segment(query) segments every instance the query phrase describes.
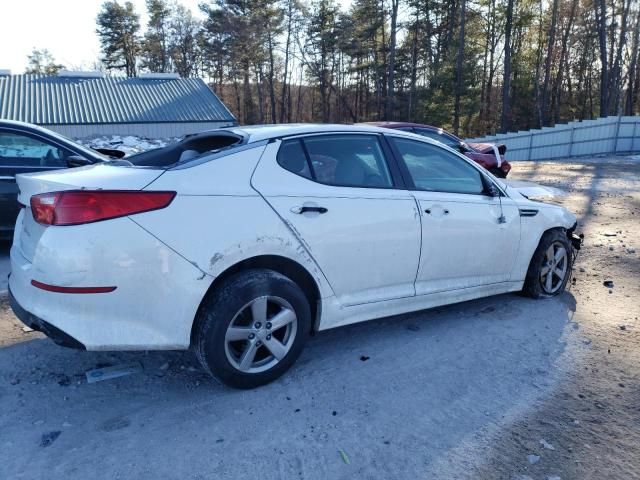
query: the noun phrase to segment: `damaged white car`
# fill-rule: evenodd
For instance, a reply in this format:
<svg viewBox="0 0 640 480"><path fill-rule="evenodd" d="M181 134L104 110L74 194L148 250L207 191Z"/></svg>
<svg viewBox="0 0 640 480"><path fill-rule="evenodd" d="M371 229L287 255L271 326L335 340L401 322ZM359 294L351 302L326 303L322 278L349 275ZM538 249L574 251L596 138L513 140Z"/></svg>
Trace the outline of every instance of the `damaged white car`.
<svg viewBox="0 0 640 480"><path fill-rule="evenodd" d="M536 298L562 293L571 273L573 249L579 248L575 216L560 206L533 202L499 181L469 159L439 143L408 133L368 126L288 125L223 129L185 137L181 142L135 156L135 166L123 161L54 172L18 175L19 199L23 207L17 221L11 255L10 297L14 311L25 324L46 334L60 344L90 350L193 349L206 370L232 387L251 388L274 380L293 364L311 333L343 325L506 292L522 291Z"/></svg>

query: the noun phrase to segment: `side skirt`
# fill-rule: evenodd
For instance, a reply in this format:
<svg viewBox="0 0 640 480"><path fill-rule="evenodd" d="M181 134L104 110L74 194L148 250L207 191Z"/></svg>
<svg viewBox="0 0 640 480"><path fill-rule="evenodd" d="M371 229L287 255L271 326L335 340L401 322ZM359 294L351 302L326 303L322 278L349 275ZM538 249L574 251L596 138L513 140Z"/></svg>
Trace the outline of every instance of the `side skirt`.
<svg viewBox="0 0 640 480"><path fill-rule="evenodd" d="M445 305L452 304L495 295L522 290L523 282L504 282L424 295L344 307L338 303L335 296L325 298L322 302L322 316L318 327L319 331L369 320L418 311Z"/></svg>

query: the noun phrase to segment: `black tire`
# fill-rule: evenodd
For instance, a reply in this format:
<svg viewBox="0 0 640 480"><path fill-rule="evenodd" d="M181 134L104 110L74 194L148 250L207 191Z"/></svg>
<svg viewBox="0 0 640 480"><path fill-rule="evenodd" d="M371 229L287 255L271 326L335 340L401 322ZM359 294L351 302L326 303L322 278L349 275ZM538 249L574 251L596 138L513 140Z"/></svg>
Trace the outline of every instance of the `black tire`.
<svg viewBox="0 0 640 480"><path fill-rule="evenodd" d="M492 168L488 171L498 178L504 179L508 176L505 173L505 172L498 168Z"/></svg>
<svg viewBox="0 0 640 480"><path fill-rule="evenodd" d="M228 386L241 389L251 389L271 382L287 371L299 356L310 333L312 323L310 306L305 295L298 285L289 278L274 271L266 269L253 269L238 273L225 280L213 291L208 294L199 310L194 328L193 347L197 357L204 368L212 375ZM296 327L289 330L288 337L281 342L290 345L285 355L278 361L267 347L267 340L271 341L271 334L268 338L256 336L265 334L262 329L257 330L253 340L240 340L230 343L226 338L227 332L232 323L237 326L238 318L251 317L246 320L250 328L254 328L252 302L265 297L278 300L287 305L281 310L294 311ZM243 348L248 349L251 342L262 345L254 348L258 353L255 358L266 355L264 360L266 370L255 372L242 371L233 364L235 344L240 344L239 352ZM270 303L266 309L279 308L278 304ZM272 357L271 362L278 362L269 368L268 355ZM274 330L274 341L277 334Z"/></svg>
<svg viewBox="0 0 640 480"><path fill-rule="evenodd" d="M554 229L544 233L532 257L523 287L523 293L528 296L534 298L545 298L555 296L563 292L570 277L571 277L573 254L572 246L564 229ZM565 274L561 281L556 276L556 283L550 291L543 283L543 269L547 264L547 251L553 246L561 246L566 250L566 257Z"/></svg>

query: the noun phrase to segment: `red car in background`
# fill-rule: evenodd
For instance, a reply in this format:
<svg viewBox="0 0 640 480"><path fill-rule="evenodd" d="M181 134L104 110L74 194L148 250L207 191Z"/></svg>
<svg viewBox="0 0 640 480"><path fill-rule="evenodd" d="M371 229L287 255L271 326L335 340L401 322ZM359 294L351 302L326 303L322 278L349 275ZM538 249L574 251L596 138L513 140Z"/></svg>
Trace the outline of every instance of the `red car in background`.
<svg viewBox="0 0 640 480"><path fill-rule="evenodd" d="M485 168L494 175L500 178L505 178L511 169L511 165L504 157L506 150L506 145L501 144L483 143L467 143L450 133L440 128L422 124L398 122L368 122L368 124L386 128L402 130L418 134L438 141L460 152Z"/></svg>

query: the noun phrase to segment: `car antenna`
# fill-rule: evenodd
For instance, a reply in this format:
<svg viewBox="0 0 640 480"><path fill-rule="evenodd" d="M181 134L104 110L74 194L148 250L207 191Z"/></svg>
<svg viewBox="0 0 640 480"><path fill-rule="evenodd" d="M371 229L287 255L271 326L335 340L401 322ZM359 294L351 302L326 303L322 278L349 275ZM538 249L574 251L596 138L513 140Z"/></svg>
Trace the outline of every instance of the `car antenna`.
<svg viewBox="0 0 640 480"><path fill-rule="evenodd" d="M501 198L502 196L501 191L494 186L495 187L498 193L499 202L500 208L500 215L498 219L498 223L501 224L505 224L506 222L506 218L503 211L502 203Z"/></svg>

